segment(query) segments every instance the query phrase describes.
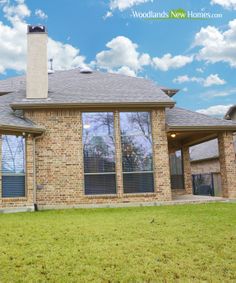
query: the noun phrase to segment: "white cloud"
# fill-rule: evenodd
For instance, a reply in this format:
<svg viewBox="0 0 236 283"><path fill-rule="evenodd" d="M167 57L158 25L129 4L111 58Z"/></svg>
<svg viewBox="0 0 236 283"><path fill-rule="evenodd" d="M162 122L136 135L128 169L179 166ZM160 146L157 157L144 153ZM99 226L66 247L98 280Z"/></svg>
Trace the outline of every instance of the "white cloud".
<svg viewBox="0 0 236 283"><path fill-rule="evenodd" d="M218 97L227 97L232 95L236 95L236 88L232 88L230 89L226 89L221 91L213 90L208 91L203 93L201 93L201 97L204 99L208 99L206 100L212 99Z"/></svg>
<svg viewBox="0 0 236 283"><path fill-rule="evenodd" d="M218 105L212 106L208 108L204 109L200 109L196 111L196 112L207 115L220 116L221 116L225 115L228 110L232 105L231 104L229 105Z"/></svg>
<svg viewBox="0 0 236 283"><path fill-rule="evenodd" d="M201 68L197 68L196 71L200 73L204 73L204 70Z"/></svg>
<svg viewBox="0 0 236 283"><path fill-rule="evenodd" d="M173 80L174 83L178 83L180 84L188 82L201 82L202 80L202 78L194 77L190 77L187 75L181 75L183 76L179 76Z"/></svg>
<svg viewBox="0 0 236 283"><path fill-rule="evenodd" d="M175 69L180 68L189 63L193 61L193 56L181 56L183 55L172 56L171 54L167 54L160 58L156 57L152 58L149 54L145 53L140 53L138 50L138 45L132 42L129 38L122 36L117 36L107 43L106 46L109 50L104 50L100 52L96 55L96 61L91 62L92 66L104 69L110 72L121 72L124 74L135 75L137 76L140 71L142 71L144 66L150 66L156 69L163 71L167 71L170 69Z"/></svg>
<svg viewBox="0 0 236 283"><path fill-rule="evenodd" d="M3 7L3 10L5 18L10 21L10 25L4 25L3 22L0 22L0 73L4 73L5 69L12 69L17 71L21 71L25 69L26 55L26 32L27 28L26 23L21 19L30 15L30 11L28 9L24 4L20 4L19 7L7 6L9 5Z"/></svg>
<svg viewBox="0 0 236 283"><path fill-rule="evenodd" d="M53 68L56 70L63 70L68 69L75 68L79 66L83 66L85 63L84 64L85 57L79 54L80 50L76 48L69 44L65 44L61 42L53 40L54 39L49 38L48 41L48 58L53 58Z"/></svg>
<svg viewBox="0 0 236 283"><path fill-rule="evenodd" d="M153 0L110 0L109 3L109 7L110 9L103 17L104 20L113 16L113 13L111 13L115 10L118 10L122 12L123 11L127 9L132 8L134 6L135 6L149 2L153 2Z"/></svg>
<svg viewBox="0 0 236 283"><path fill-rule="evenodd" d="M40 9L36 9L35 11L35 15L41 19L44 20L48 18L47 14Z"/></svg>
<svg viewBox="0 0 236 283"><path fill-rule="evenodd" d="M223 85L227 82L226 81L220 78L218 74L210 74L207 78L197 77L190 77L187 75L179 76L173 80L174 83L178 83L180 84L188 82L194 82L199 83L206 87L209 87L213 85Z"/></svg>
<svg viewBox="0 0 236 283"><path fill-rule="evenodd" d="M135 74L143 68L141 67L150 64L150 57L147 53L141 54L137 51L138 45L132 42L129 38L122 36L118 36L106 44L106 47L110 49L102 51L96 55L96 66L100 68L105 69L112 72L120 72L124 73Z"/></svg>
<svg viewBox="0 0 236 283"><path fill-rule="evenodd" d="M17 3L17 5L9 5L9 2L7 1L5 2L3 2L3 8L4 16L9 20L15 20L23 19L31 15L31 12L25 4L24 1L16 1Z"/></svg>
<svg viewBox="0 0 236 283"><path fill-rule="evenodd" d="M124 74L131 76L137 76L142 71L144 66L150 66L163 71L173 68L179 68L192 61L193 60L192 56L184 56L180 55L174 56L167 54L160 58L156 57L152 59L149 54L139 52L137 44L132 42L129 38L122 36L118 36L109 41L106 46L109 49L99 52L96 56L96 60L90 65L112 72ZM9 69L17 71L24 71L26 67L26 42L27 20L31 13L31 12L23 0L17 0L13 6L9 0L7 1L1 6L5 17L8 21L8 23L0 22L0 73L3 73ZM85 57L80 54L80 50L72 45L57 41L49 37L48 42L48 58L53 58L54 69L57 70L68 69L84 65Z"/></svg>
<svg viewBox="0 0 236 283"><path fill-rule="evenodd" d="M123 11L134 6L149 2L153 2L153 0L110 0L109 5L110 9L112 10L119 9L117 10Z"/></svg>
<svg viewBox="0 0 236 283"><path fill-rule="evenodd" d="M193 61L193 56L184 56L182 55L172 56L170 53L166 54L162 57L161 58L157 57L154 57L153 60L153 66L157 69L161 70L162 71L167 71L170 69L177 69L185 66Z"/></svg>
<svg viewBox="0 0 236 283"><path fill-rule="evenodd" d="M26 5L23 0L18 0L16 4L14 5L9 4L9 0L5 2L2 7L5 18L10 22L7 25L0 21L0 73L4 73L8 69L19 71L24 71L26 67L26 46L27 18L31 13ZM79 54L79 50L71 45L56 41L49 37L48 46L48 52L49 58L54 58L54 69L67 69L75 67L79 65L83 65L85 58Z"/></svg>
<svg viewBox="0 0 236 283"><path fill-rule="evenodd" d="M226 81L218 77L220 76L217 74L213 74L209 75L204 81L203 84L206 88L207 87L214 85L223 85L227 82Z"/></svg>
<svg viewBox="0 0 236 283"><path fill-rule="evenodd" d="M201 48L196 58L199 60L204 60L209 63L224 62L228 63L232 67L236 68L236 19L229 22L227 31L223 31L213 26L209 26L205 28L201 28L201 30L196 34L193 46L200 46Z"/></svg>
<svg viewBox="0 0 236 283"><path fill-rule="evenodd" d="M136 73L128 67L126 66L124 66L120 68L116 71L111 72L114 73L121 74L133 77L137 76L136 75Z"/></svg>
<svg viewBox="0 0 236 283"><path fill-rule="evenodd" d="M227 9L231 9L236 10L236 0L212 0L211 3L212 5L217 4Z"/></svg>
<svg viewBox="0 0 236 283"><path fill-rule="evenodd" d="M149 65L151 62L151 58L149 54L145 53L141 55L139 59L139 61L141 66Z"/></svg>

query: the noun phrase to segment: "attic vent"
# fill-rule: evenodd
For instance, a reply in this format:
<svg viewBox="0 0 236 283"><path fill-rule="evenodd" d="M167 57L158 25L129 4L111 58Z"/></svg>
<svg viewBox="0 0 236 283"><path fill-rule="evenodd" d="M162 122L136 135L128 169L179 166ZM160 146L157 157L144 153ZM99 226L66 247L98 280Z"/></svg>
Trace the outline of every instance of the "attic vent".
<svg viewBox="0 0 236 283"><path fill-rule="evenodd" d="M29 25L28 28L28 33L45 33L46 31L46 27L41 25L33 26Z"/></svg>
<svg viewBox="0 0 236 283"><path fill-rule="evenodd" d="M80 69L80 73L83 74L91 74L92 73L92 69L88 67L83 67Z"/></svg>

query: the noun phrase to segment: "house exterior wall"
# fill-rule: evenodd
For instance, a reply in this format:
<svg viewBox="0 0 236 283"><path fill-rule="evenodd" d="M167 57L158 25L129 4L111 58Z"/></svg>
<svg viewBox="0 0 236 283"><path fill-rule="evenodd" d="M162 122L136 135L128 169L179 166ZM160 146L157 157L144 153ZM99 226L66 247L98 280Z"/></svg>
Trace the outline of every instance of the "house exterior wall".
<svg viewBox="0 0 236 283"><path fill-rule="evenodd" d="M192 175L207 174L212 174L213 180L214 195L217 196L223 196L222 191L221 176L220 169L220 165L219 160L220 159L217 158L213 159L198 161L191 162L191 169Z"/></svg>
<svg viewBox="0 0 236 283"><path fill-rule="evenodd" d="M191 162L191 170L192 174L200 174L215 173L219 173L220 171L220 164L218 159L213 159L209 160L204 160L195 162Z"/></svg>
<svg viewBox="0 0 236 283"><path fill-rule="evenodd" d="M38 205L57 204L74 204L83 194L83 164L82 129L81 112L77 110L42 110L26 113L26 116L46 129L45 133L41 138L37 139L35 147L36 149L35 155L36 167L36 201Z"/></svg>
<svg viewBox="0 0 236 283"><path fill-rule="evenodd" d="M56 109L54 110L43 110L25 111L25 116L40 126L44 127L46 130L43 136L36 140L36 169L37 191L36 199L39 207L66 206L71 206L79 204L126 202L164 200L171 200L170 178L167 137L165 129L165 113L164 109L156 109L151 111L151 118L153 141L153 156L154 178L155 189L153 193L145 193L127 194L123 193L122 170L122 160L119 125L119 112L114 109L115 140L116 146L116 163L117 191L117 195L97 195L89 196L84 194L84 179L83 156L82 133L82 112L78 109Z"/></svg>

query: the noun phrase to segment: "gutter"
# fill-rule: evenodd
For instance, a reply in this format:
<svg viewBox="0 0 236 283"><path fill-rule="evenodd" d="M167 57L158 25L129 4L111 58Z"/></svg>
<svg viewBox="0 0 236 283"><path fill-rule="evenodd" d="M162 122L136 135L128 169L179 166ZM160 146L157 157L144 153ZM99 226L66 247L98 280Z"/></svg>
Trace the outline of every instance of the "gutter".
<svg viewBox="0 0 236 283"><path fill-rule="evenodd" d="M33 137L33 198L34 210L37 211L38 211L37 199L36 197L37 191L36 174L36 159L35 155L36 151L36 140L38 140L38 139L43 137L44 133L42 135L35 137Z"/></svg>
<svg viewBox="0 0 236 283"><path fill-rule="evenodd" d="M46 129L40 128L28 127L20 126L6 125L0 124L0 130L10 131L15 132L24 132L38 134L42 134L45 130Z"/></svg>
<svg viewBox="0 0 236 283"><path fill-rule="evenodd" d="M205 125L206 126L173 126L167 125L167 127L166 131L169 132L174 131L178 132L183 132L200 131L218 131L227 130L236 131L236 122L235 124L223 125L218 125L214 126L210 125L209 126Z"/></svg>
<svg viewBox="0 0 236 283"><path fill-rule="evenodd" d="M102 108L106 108L110 107L119 108L124 108L137 107L144 108L148 107L152 108L157 107L167 107L172 108L175 106L175 102L169 101L171 102L125 102L119 103L121 102L100 103L24 103L26 104L20 103L10 104L10 107L14 110L35 109L43 109L64 108L97 108L95 109Z"/></svg>

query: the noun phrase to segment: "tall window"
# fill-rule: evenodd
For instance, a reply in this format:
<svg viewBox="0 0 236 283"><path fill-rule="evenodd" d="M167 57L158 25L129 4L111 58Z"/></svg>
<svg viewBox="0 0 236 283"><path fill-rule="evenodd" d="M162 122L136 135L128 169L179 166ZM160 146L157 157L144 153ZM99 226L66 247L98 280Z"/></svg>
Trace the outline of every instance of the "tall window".
<svg viewBox="0 0 236 283"><path fill-rule="evenodd" d="M20 136L3 135L2 138L2 197L21 197L25 196L25 139Z"/></svg>
<svg viewBox="0 0 236 283"><path fill-rule="evenodd" d="M183 170L182 151L180 150L173 153L171 153L170 156L170 164L171 182L171 188L174 189L184 189L184 183Z"/></svg>
<svg viewBox="0 0 236 283"><path fill-rule="evenodd" d="M120 129L121 133L122 153L123 179L123 185L125 193L135 193L152 192L154 191L153 170L152 136L151 133L150 112L120 112Z"/></svg>
<svg viewBox="0 0 236 283"><path fill-rule="evenodd" d="M85 194L115 194L116 192L115 158L114 126L114 118L112 112L99 112L95 113L83 113L82 117L83 123L83 143L84 163L85 185Z"/></svg>

